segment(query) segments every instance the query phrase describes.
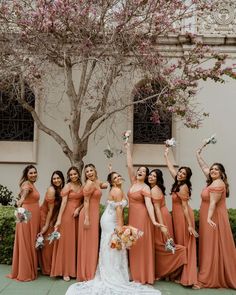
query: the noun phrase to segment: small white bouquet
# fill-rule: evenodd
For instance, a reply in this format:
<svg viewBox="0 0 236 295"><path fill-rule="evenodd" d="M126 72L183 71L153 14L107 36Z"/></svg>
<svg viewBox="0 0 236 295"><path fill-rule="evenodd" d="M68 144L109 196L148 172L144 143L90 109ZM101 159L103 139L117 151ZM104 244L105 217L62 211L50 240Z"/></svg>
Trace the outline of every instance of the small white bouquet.
<svg viewBox="0 0 236 295"><path fill-rule="evenodd" d="M127 143L129 138L131 134L131 130L128 130L123 133L123 137L122 137L125 143Z"/></svg>
<svg viewBox="0 0 236 295"><path fill-rule="evenodd" d="M172 147L176 146L176 142L175 138L170 138L172 139L168 139L164 142L166 146L167 147Z"/></svg>
<svg viewBox="0 0 236 295"><path fill-rule="evenodd" d="M207 139L204 140L204 146L205 146L211 143L211 144L215 144L217 142L215 133L214 135L213 135Z"/></svg>
<svg viewBox="0 0 236 295"><path fill-rule="evenodd" d="M36 241L35 247L38 251L38 249L42 249L44 245L44 237L42 235L38 235Z"/></svg>
<svg viewBox="0 0 236 295"><path fill-rule="evenodd" d="M16 222L18 223L22 223L22 222L26 223L31 219L32 215L30 211L25 208L21 207L20 207L15 210L14 214L16 218Z"/></svg>
<svg viewBox="0 0 236 295"><path fill-rule="evenodd" d="M58 231L53 231L52 233L48 235L47 240L49 241L49 245L50 244L54 241L59 239L61 235Z"/></svg>
<svg viewBox="0 0 236 295"><path fill-rule="evenodd" d="M172 254L175 254L176 248L174 242L172 238L168 238L165 244L165 250L168 252L172 252Z"/></svg>

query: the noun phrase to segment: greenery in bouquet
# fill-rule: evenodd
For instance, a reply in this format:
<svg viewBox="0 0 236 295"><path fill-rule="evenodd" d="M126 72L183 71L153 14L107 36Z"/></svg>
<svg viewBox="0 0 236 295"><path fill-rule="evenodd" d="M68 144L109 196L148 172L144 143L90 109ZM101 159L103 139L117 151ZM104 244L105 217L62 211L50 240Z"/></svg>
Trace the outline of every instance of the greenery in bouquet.
<svg viewBox="0 0 236 295"><path fill-rule="evenodd" d="M16 209L14 213L16 218L16 222L21 223L23 222L26 223L31 219L32 215L30 211L25 208L21 207L20 207Z"/></svg>

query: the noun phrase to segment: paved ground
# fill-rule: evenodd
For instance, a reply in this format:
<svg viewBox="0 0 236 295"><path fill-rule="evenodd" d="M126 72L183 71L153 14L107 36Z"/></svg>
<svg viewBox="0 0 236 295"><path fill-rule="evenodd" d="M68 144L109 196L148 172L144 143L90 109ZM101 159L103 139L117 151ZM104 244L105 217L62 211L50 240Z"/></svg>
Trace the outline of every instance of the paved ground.
<svg viewBox="0 0 236 295"><path fill-rule="evenodd" d="M10 272L10 266L4 265L0 265L0 294L3 295L64 295L69 285L76 281L65 282L60 279L53 279L46 276L40 276L37 280L30 282L22 283L24 282L18 282L7 278L4 276ZM222 294L227 295L236 295L236 291L228 289L211 289L191 290L193 289L183 287L174 283L161 281L155 284L155 288L157 288L161 291L163 295L200 295L209 295L211 294L218 295Z"/></svg>

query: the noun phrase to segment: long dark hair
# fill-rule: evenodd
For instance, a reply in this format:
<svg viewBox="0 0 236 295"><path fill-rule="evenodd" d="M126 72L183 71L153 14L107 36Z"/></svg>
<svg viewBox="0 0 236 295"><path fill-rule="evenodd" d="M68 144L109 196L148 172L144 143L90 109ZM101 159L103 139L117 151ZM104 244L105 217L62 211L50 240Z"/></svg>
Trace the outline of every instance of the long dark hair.
<svg viewBox="0 0 236 295"><path fill-rule="evenodd" d="M61 194L60 196L61 191L65 184L65 179L63 173L59 170L57 170L53 172L51 178L51 182L50 180L51 185L55 190L55 200L57 201L61 200ZM59 187L55 186L53 183L53 177L55 174L59 176L61 178L62 182L61 186Z"/></svg>
<svg viewBox="0 0 236 295"><path fill-rule="evenodd" d="M149 175L154 172L156 175L156 184L161 190L163 194L164 195L165 195L165 191L166 189L164 185L163 173L162 172L160 169L153 169L149 174Z"/></svg>
<svg viewBox="0 0 236 295"><path fill-rule="evenodd" d="M30 169L35 169L37 173L37 170L35 166L33 165L28 165L24 168L19 184L20 188L21 186L24 182L28 180L28 173Z"/></svg>
<svg viewBox="0 0 236 295"><path fill-rule="evenodd" d="M117 172L113 171L114 172L110 172L107 177L107 180L110 186L110 190L113 186L112 181L112 176L115 174L119 174Z"/></svg>
<svg viewBox="0 0 236 295"><path fill-rule="evenodd" d="M145 184L149 185L148 181L149 169L147 166L142 166L138 167L138 168L136 172L137 173L140 169L141 168L145 168L146 170L146 174L144 182Z"/></svg>
<svg viewBox="0 0 236 295"><path fill-rule="evenodd" d="M191 196L192 185L190 179L192 175L192 172L190 168L186 166L183 166L179 168L178 172L183 169L186 171L186 179L182 181L178 181L177 179L177 175L176 173L175 180L175 181L173 185L172 186L171 193L174 192L179 192L180 188L183 184L186 184L188 188L189 192L189 196Z"/></svg>
<svg viewBox="0 0 236 295"><path fill-rule="evenodd" d="M67 183L71 182L69 173L70 173L71 170L75 170L78 174L78 181L80 185L82 185L81 178L81 176L79 170L76 166L72 166L68 169L67 174Z"/></svg>
<svg viewBox="0 0 236 295"><path fill-rule="evenodd" d="M226 190L226 197L229 197L229 186L228 182L227 177L224 166L220 163L213 163L210 168L210 170L211 170L213 166L217 166L220 172L221 176L221 178L225 184ZM209 186L213 181L210 175L210 172L207 178L207 186Z"/></svg>
<svg viewBox="0 0 236 295"><path fill-rule="evenodd" d="M55 201L53 210L53 214L52 215L55 220L53 220L53 223L55 223L57 217L60 209L62 199L61 195L61 191L63 188L65 184L65 179L63 173L59 170L57 170L52 173L52 174L50 182L52 187L55 189ZM61 186L59 187L55 186L53 183L53 177L54 175L58 175L61 178L62 182Z"/></svg>

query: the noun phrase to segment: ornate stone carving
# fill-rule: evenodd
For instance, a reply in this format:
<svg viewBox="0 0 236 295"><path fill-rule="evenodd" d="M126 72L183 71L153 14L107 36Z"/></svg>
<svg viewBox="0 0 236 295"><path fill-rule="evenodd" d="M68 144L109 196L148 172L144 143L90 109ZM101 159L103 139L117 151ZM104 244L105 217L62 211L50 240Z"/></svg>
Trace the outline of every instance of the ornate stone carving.
<svg viewBox="0 0 236 295"><path fill-rule="evenodd" d="M236 36L236 2L235 0L231 0L229 1L219 1L216 5L215 10L211 12L209 11L206 12L201 16L197 18L197 33L203 35L219 35Z"/></svg>

